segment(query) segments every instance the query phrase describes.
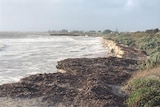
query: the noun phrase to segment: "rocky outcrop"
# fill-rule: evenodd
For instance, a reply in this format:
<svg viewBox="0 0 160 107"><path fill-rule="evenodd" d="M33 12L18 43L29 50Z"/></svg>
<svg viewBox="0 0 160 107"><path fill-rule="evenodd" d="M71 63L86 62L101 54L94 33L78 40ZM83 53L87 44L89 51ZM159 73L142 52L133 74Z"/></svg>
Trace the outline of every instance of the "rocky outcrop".
<svg viewBox="0 0 160 107"><path fill-rule="evenodd" d="M42 101L46 104L48 105L45 106L60 107L125 107L125 104L123 102L125 98L124 93L123 95L117 91L115 91L119 88L115 88L113 87L117 87L122 84L128 79L129 79L131 75L136 69L135 68L136 63L137 65L137 60L118 58L114 57L111 57L107 58L84 58L66 59L58 62L57 69L60 69L64 71L63 73L57 72L58 73L40 74L34 75L21 79L21 81L17 83L7 84L1 85L0 88L0 97L23 98L30 98L28 99L37 98L42 98Z"/></svg>

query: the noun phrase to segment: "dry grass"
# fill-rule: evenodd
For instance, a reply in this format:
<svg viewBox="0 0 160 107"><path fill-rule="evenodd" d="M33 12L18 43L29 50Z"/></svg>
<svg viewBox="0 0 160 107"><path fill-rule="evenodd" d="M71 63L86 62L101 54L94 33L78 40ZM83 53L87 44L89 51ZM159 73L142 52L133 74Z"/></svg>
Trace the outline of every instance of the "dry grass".
<svg viewBox="0 0 160 107"><path fill-rule="evenodd" d="M148 78L153 77L159 79L160 79L160 66L157 67L152 69L141 71L139 71L132 75L132 77L129 81L135 80L136 79L144 78L148 77L146 78L150 77Z"/></svg>

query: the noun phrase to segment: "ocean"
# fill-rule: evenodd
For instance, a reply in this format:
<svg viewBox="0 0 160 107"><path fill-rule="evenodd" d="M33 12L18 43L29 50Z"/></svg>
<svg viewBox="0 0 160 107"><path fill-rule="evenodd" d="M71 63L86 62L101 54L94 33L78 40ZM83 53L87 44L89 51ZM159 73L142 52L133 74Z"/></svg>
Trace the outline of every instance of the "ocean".
<svg viewBox="0 0 160 107"><path fill-rule="evenodd" d="M14 82L18 82L21 78L31 75L39 73L53 73L57 72L56 65L58 60L59 61L68 58L85 58L104 57L106 54L106 49L103 48L102 43L102 38L100 37L96 37L74 36L52 36L45 34L41 33L37 34L31 33L17 33L13 32L15 33L0 33L0 84L10 83Z"/></svg>

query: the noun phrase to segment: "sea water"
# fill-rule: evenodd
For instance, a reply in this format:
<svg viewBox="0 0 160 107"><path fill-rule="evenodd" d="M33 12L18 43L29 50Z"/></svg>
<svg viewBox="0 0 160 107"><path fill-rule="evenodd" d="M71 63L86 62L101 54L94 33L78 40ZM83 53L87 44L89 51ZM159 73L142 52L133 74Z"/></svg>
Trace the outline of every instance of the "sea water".
<svg viewBox="0 0 160 107"><path fill-rule="evenodd" d="M12 33L7 34L4 33L0 34L0 84L15 82L19 81L22 78L33 74L42 73L53 73L57 71L56 68L57 61L59 61L68 58L80 58L84 57L86 58L97 57L101 57L105 56L106 51L103 47L101 42L103 38L99 37L95 37L75 36L52 36L40 34L36 35L37 34L26 34L16 33L12 34Z"/></svg>

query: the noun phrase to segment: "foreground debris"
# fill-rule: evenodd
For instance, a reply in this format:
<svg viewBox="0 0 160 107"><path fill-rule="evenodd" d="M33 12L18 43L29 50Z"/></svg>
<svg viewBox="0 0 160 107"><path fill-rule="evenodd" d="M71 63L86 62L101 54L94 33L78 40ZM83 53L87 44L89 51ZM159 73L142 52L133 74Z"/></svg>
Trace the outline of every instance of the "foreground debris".
<svg viewBox="0 0 160 107"><path fill-rule="evenodd" d="M114 87L117 87L122 84L131 77L131 75L136 69L137 60L110 57L108 58L82 58L66 59L58 62L57 69L60 71L66 71L64 72L51 73L45 74L38 74L27 77L22 79L19 83L5 84L0 86L0 97L20 98L27 99L42 98L42 101L48 105L45 106L68 107L123 107L126 105L123 103L126 95L122 92L118 92L118 88L114 89Z"/></svg>

